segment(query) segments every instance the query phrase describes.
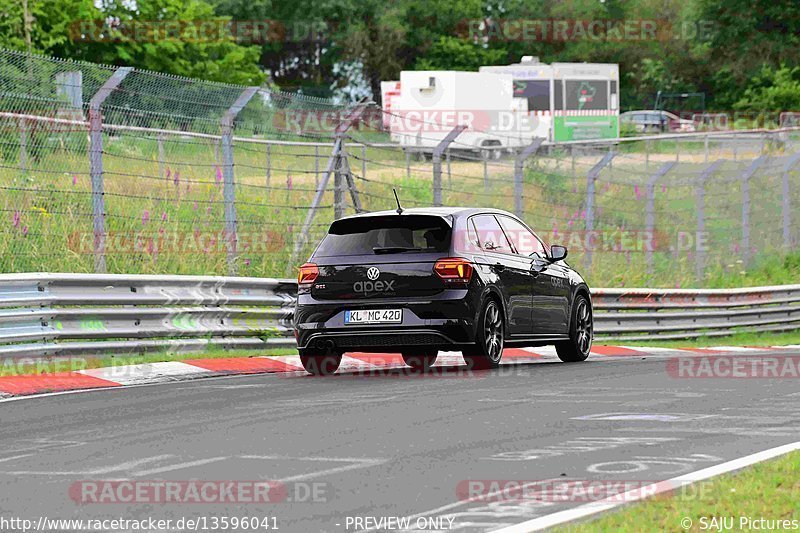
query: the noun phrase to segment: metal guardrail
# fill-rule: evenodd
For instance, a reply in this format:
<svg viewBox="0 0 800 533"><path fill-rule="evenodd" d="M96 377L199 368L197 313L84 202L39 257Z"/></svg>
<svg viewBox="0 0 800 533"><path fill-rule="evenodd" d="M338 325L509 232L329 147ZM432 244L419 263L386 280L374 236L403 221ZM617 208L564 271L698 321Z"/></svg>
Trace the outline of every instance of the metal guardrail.
<svg viewBox="0 0 800 533"><path fill-rule="evenodd" d="M723 336L742 331L786 331L800 328L800 285L724 289L593 289L595 329L599 337L618 341L643 340L676 340L690 338Z"/></svg>
<svg viewBox="0 0 800 533"><path fill-rule="evenodd" d="M74 353L106 353L201 349L207 346L219 346L229 348L294 347L291 323L297 284L292 280L237 277L25 273L0 275L0 356L29 356L66 355Z"/></svg>
<svg viewBox="0 0 800 533"><path fill-rule="evenodd" d="M291 324L296 288L295 280L236 277L27 273L0 275L0 356L34 357L94 353L116 353L173 350L187 351L212 346L233 348L294 347ZM800 285L725 290L593 289L596 336L602 340L680 339L704 336L720 336L743 330L780 331L800 328Z"/></svg>

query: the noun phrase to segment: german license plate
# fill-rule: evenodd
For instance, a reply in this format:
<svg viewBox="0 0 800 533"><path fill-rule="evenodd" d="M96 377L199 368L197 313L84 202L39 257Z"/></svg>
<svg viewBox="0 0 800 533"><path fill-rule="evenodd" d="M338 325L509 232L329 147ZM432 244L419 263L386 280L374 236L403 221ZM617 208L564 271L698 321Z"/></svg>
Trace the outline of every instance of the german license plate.
<svg viewBox="0 0 800 533"><path fill-rule="evenodd" d="M379 309L377 310L349 310L345 311L344 324L372 324L395 323L402 323L402 309Z"/></svg>

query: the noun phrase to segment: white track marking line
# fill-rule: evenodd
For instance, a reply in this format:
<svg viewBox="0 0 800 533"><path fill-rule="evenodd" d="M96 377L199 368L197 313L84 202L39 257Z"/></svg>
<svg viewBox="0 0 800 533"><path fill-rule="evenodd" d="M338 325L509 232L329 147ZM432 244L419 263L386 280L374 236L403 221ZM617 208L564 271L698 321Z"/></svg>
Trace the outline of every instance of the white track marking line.
<svg viewBox="0 0 800 533"><path fill-rule="evenodd" d="M449 511L449 510L485 500L489 500L493 497L502 495L509 489L504 488L471 498L466 498L460 501L453 502L439 507L404 517L413 520L417 518L432 515L442 515L444 511ZM543 484L563 480L563 478L551 478L540 481ZM356 533L367 533L377 531L376 529L366 529L362 530L357 530Z"/></svg>
<svg viewBox="0 0 800 533"><path fill-rule="evenodd" d="M712 349L729 352L741 352L745 353L754 352L765 351L758 347L753 347L731 346L717 346Z"/></svg>
<svg viewBox="0 0 800 533"><path fill-rule="evenodd" d="M296 367L300 370L304 369L303 368L302 363L299 355L292 355L286 356L275 357L275 360L290 366Z"/></svg>
<svg viewBox="0 0 800 533"><path fill-rule="evenodd" d="M317 478L332 474L379 465L388 461L384 459L356 458L328 457L323 457L307 458L299 457L275 456L243 455L239 458L247 459L268 460L289 460L301 462L311 461L322 462L342 462L349 463L344 465L321 470L278 479L281 482L285 483Z"/></svg>
<svg viewBox="0 0 800 533"><path fill-rule="evenodd" d="M694 353L689 351L673 348L653 347L631 346L621 346L619 347L624 348L642 352L643 356L654 355L686 355Z"/></svg>
<svg viewBox="0 0 800 533"><path fill-rule="evenodd" d="M221 456L174 464L146 470L141 470L133 472L131 475L135 477L140 477L145 476L189 468L195 466L199 466L216 462L228 459L228 456Z"/></svg>
<svg viewBox="0 0 800 533"><path fill-rule="evenodd" d="M554 346L539 346L541 347L536 347L522 348L523 350L531 352L538 355L542 356L542 358L558 358L556 350Z"/></svg>
<svg viewBox="0 0 800 533"><path fill-rule="evenodd" d="M131 365L125 365L78 370L77 373L124 385L146 382L151 382L156 380L167 381L174 377L180 377L189 375L213 373L212 371L178 361L168 361L166 362L146 363Z"/></svg>
<svg viewBox="0 0 800 533"><path fill-rule="evenodd" d="M8 457L0 459L0 463L7 461L9 461L23 458L28 457L33 455L35 454L30 453Z"/></svg>
<svg viewBox="0 0 800 533"><path fill-rule="evenodd" d="M674 490L709 478L741 469L800 449L800 441L759 452L667 480L659 482L596 502L586 504L570 509L537 518L494 531L493 533L527 533L553 527L564 523L607 511L632 502L655 496L661 493Z"/></svg>
<svg viewBox="0 0 800 533"><path fill-rule="evenodd" d="M48 472L44 471L25 471L5 472L6 474L15 475L24 475L28 474L41 475L81 475L86 476L107 474L117 472L121 472L132 469L141 465L174 457L174 455L164 454L129 461L110 466L81 471Z"/></svg>
<svg viewBox="0 0 800 533"><path fill-rule="evenodd" d="M392 365L380 363L376 364L353 357L351 357L345 354L342 359L340 367L338 371L341 372L343 371L348 372L368 370L372 370L376 368L393 366Z"/></svg>
<svg viewBox="0 0 800 533"><path fill-rule="evenodd" d="M288 365L299 367L296 371L259 373L214 375L213 371L206 371L202 373L188 374L193 377L202 377L204 381L213 380L233 379L258 375L292 374L305 375L298 355L294 356L261 356L275 359ZM57 396L88 393L113 390L118 390L120 386L115 384L110 386L68 390L15 396L0 392L0 403L28 400ZM463 359L456 363L456 354L460 359L460 352L442 352L436 366L441 366L445 360L442 355L453 354L452 361L446 364L463 365ZM156 382L134 383L124 386L128 388L135 387L143 387L163 385L169 382L160 381ZM622 360L639 360L635 357L621 357L615 358L606 356L602 359L597 358L593 360L611 360L615 361ZM545 355L550 349L554 355L556 351L550 346L532 349L536 352ZM800 349L800 345L786 345L784 346L773 346L774 349ZM703 355L703 352L684 352L685 355L696 354ZM186 380L175 380L171 383L190 381Z"/></svg>

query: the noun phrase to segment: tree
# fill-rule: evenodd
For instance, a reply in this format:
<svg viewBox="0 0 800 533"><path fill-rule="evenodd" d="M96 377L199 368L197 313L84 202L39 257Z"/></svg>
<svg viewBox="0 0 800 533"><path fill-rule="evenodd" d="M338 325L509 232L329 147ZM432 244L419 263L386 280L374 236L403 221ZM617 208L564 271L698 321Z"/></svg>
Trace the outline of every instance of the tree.
<svg viewBox="0 0 800 533"><path fill-rule="evenodd" d="M91 0L28 0L33 18L32 45L34 52L107 64L132 66L136 68L210 80L251 85L260 85L265 77L258 66L258 48L238 44L232 36L212 34L210 39L192 37L191 31L196 21L217 19L222 26L226 18L216 17L212 5L203 0L104 0L100 8ZM8 31L0 32L0 45L19 50L25 50L21 7L13 0L0 0L0 28ZM186 34L175 37L164 36L166 22L183 22Z"/></svg>
<svg viewBox="0 0 800 533"><path fill-rule="evenodd" d="M793 111L800 108L800 67L791 68L784 66L778 69L774 69L764 64L759 74L753 77L741 98L733 105L737 111L754 112L758 113L767 112Z"/></svg>

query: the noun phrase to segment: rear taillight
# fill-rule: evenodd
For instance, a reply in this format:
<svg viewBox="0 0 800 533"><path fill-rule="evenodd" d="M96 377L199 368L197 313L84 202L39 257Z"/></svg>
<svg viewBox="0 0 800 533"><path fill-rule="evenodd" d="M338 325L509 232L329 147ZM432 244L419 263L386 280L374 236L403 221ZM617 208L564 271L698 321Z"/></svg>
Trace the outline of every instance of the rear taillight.
<svg viewBox="0 0 800 533"><path fill-rule="evenodd" d="M467 283L471 278L474 268L472 264L467 260L462 258L445 258L437 261L434 266L434 271L440 278L449 283Z"/></svg>
<svg viewBox="0 0 800 533"><path fill-rule="evenodd" d="M319 270L317 265L313 263L304 263L300 268L298 276L298 285L302 287L304 286L307 287L314 282L317 278L319 274Z"/></svg>

